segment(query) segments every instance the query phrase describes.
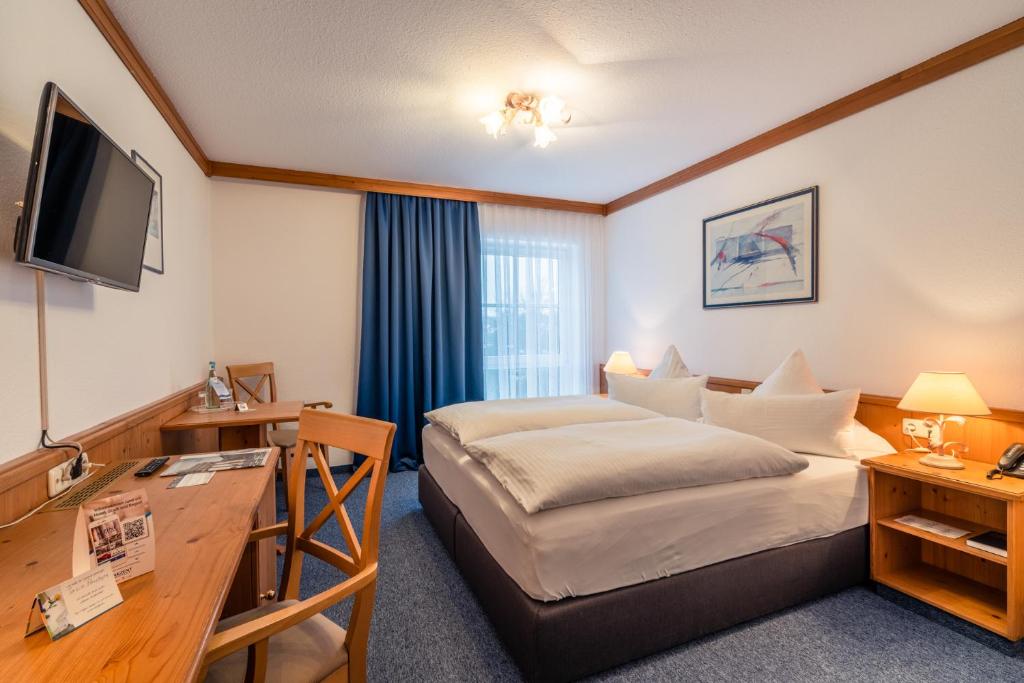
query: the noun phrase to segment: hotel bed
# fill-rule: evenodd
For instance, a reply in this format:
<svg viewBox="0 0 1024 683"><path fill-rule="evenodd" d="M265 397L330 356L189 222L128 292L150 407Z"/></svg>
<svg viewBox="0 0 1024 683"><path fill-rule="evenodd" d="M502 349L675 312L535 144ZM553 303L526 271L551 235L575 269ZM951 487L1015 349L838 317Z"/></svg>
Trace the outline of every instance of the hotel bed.
<svg viewBox="0 0 1024 683"><path fill-rule="evenodd" d="M546 602L599 593L665 577L769 549L833 535L867 524L867 472L854 460L808 455L809 467L793 475L753 479L593 501L527 514L488 471L471 457L456 440L441 429L428 425L423 432L425 466L442 492L460 512L500 568L532 599Z"/></svg>
<svg viewBox="0 0 1024 683"><path fill-rule="evenodd" d="M573 504L528 514L490 472L441 427L427 426L423 432L425 464L420 470L420 500L428 517L527 680L561 681L575 679L737 624L863 582L867 577L867 490L865 473L855 460L809 455L807 468L795 474L667 490Z"/></svg>

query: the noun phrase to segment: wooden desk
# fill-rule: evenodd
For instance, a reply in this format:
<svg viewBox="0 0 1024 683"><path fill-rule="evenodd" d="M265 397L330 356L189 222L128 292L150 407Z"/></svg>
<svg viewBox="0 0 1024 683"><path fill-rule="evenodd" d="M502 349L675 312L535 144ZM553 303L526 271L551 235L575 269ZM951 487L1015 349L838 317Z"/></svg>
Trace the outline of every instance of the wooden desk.
<svg viewBox="0 0 1024 683"><path fill-rule="evenodd" d="M160 428L162 432L216 428L218 432L219 450L229 450L263 446L267 445L266 434L268 424L295 422L304 406L303 401L284 401L258 404L253 404L248 411L241 412L237 411L197 412L189 410L163 424Z"/></svg>
<svg viewBox="0 0 1024 683"><path fill-rule="evenodd" d="M125 602L54 643L44 631L23 637L34 594L71 577L73 528L78 510L41 512L12 528L0 530L0 681L189 681L198 678L207 641L217 623L254 523L274 523L261 515L268 498L273 516L273 475L277 454L276 450L263 468L218 472L208 485L168 490L169 477L134 478L132 469L97 496L140 488L147 489L156 529L156 571L119 585ZM267 539L270 547L256 552L270 558L270 570L277 574L273 562L273 539Z"/></svg>

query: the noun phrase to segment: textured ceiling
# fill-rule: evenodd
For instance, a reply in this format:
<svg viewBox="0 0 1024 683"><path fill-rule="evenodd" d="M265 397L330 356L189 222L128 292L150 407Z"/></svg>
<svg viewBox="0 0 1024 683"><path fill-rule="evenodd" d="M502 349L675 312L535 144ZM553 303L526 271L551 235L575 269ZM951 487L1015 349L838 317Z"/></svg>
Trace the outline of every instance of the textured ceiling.
<svg viewBox="0 0 1024 683"><path fill-rule="evenodd" d="M1024 14L1023 0L640 0L473 2L463 0L351 1L325 0L107 0L211 160L606 202ZM555 129L559 139L545 150L533 148L527 127L496 140L487 137L476 119L500 105L511 88L561 95L574 115L571 126Z"/></svg>

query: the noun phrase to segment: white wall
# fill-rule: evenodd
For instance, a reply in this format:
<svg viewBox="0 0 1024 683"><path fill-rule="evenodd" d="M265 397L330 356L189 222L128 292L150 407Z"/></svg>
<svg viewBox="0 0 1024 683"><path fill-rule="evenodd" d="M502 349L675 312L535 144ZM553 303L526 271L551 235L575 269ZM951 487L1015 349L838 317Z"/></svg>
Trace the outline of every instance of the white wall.
<svg viewBox="0 0 1024 683"><path fill-rule="evenodd" d="M859 387L867 392L900 396L921 369L961 369L967 371L990 406L1024 409L1024 88L1024 49L1018 49L609 216L607 349L629 349L640 366L652 367L668 342L677 344L691 369L731 378L763 379L791 349L802 346L823 386ZM820 185L820 298L819 303L703 311L701 307L702 218L812 185Z"/></svg>
<svg viewBox="0 0 1024 683"><path fill-rule="evenodd" d="M335 410L353 413L357 373L362 193L231 180L214 180L212 208L214 271L215 352L218 368L231 363L274 361L279 397L283 400L333 400Z"/></svg>
<svg viewBox="0 0 1024 683"><path fill-rule="evenodd" d="M209 221L210 181L206 179L78 3L66 0L6 0L0 4L0 298L0 463L34 449L39 439L39 422L34 272L13 263L13 230L19 210L13 203L23 198L39 98L46 80L54 81L125 150L137 149L163 176L166 275L143 272L140 294L127 293L47 275L51 435L63 437L150 402L202 379L203 365L212 351Z"/></svg>

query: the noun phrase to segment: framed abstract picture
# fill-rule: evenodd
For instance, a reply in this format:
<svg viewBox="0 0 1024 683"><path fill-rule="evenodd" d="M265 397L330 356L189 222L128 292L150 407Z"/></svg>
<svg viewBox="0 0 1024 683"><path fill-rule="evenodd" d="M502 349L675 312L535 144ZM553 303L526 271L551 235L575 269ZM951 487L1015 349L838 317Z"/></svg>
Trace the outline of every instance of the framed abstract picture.
<svg viewBox="0 0 1024 683"><path fill-rule="evenodd" d="M704 309L817 301L818 186L815 186L705 219L703 223L703 305Z"/></svg>
<svg viewBox="0 0 1024 683"><path fill-rule="evenodd" d="M136 150L132 150L132 160L155 182L145 247L143 265L146 269L160 274L164 274L164 260L162 214L162 176Z"/></svg>

